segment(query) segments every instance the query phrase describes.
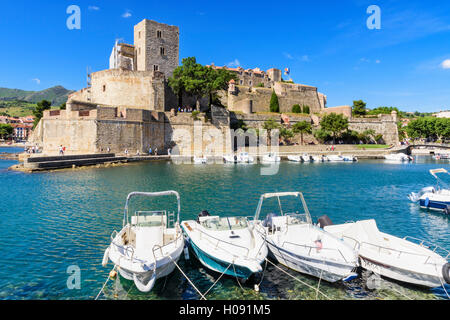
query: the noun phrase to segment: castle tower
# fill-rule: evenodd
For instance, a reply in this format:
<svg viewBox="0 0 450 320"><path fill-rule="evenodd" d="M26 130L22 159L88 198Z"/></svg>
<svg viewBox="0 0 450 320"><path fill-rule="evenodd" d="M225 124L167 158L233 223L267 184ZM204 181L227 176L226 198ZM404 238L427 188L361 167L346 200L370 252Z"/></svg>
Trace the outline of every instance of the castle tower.
<svg viewBox="0 0 450 320"><path fill-rule="evenodd" d="M179 28L175 26L172 26L145 19L134 27L134 41L136 53L136 67L137 71L159 71L165 74L166 79L172 75L175 68L177 68L179 64Z"/></svg>

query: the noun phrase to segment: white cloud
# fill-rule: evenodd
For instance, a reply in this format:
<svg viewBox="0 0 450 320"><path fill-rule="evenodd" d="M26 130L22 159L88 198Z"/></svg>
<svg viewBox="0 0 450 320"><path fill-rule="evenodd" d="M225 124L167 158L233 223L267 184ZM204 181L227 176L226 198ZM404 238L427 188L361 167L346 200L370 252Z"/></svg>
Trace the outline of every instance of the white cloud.
<svg viewBox="0 0 450 320"><path fill-rule="evenodd" d="M125 13L123 14L122 15L123 18L130 18L132 15L131 11L127 9Z"/></svg>
<svg viewBox="0 0 450 320"><path fill-rule="evenodd" d="M291 60L294 59L292 55L288 53L284 52L283 54L286 58Z"/></svg>
<svg viewBox="0 0 450 320"><path fill-rule="evenodd" d="M445 60L441 63L441 67L444 69L450 69L450 59L447 59Z"/></svg>
<svg viewBox="0 0 450 320"><path fill-rule="evenodd" d="M237 59L236 59L233 61L228 63L227 66L230 67L239 67L240 65L240 61Z"/></svg>
<svg viewBox="0 0 450 320"><path fill-rule="evenodd" d="M375 62L376 64L380 64L382 62L380 60L376 60Z"/></svg>
<svg viewBox="0 0 450 320"><path fill-rule="evenodd" d="M304 55L301 57L301 61L305 62L309 62L310 60L308 55Z"/></svg>
<svg viewBox="0 0 450 320"><path fill-rule="evenodd" d="M41 80L37 78L35 78L31 80L37 83L35 84L38 84L38 86L41 82Z"/></svg>
<svg viewBox="0 0 450 320"><path fill-rule="evenodd" d="M101 9L97 6L90 6L87 8L91 11L98 11Z"/></svg>

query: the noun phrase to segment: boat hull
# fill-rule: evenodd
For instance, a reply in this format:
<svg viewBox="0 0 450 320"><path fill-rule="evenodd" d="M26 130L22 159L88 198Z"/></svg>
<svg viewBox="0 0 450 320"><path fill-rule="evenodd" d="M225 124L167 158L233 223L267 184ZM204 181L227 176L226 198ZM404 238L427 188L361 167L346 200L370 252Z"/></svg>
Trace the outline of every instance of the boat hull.
<svg viewBox="0 0 450 320"><path fill-rule="evenodd" d="M221 274L223 273L229 276L237 277L241 279L246 280L251 277L254 272L248 268L244 266L237 264L229 268L227 267L231 264L214 257L203 251L188 237L186 240L191 249L195 254L197 258L201 263L205 267Z"/></svg>
<svg viewBox="0 0 450 320"><path fill-rule="evenodd" d="M346 264L333 261L328 261L320 259L317 259L306 256L295 254L284 249L278 246L272 241L268 239L267 243L271 254L279 263L297 272L310 275L332 283L342 280L352 275L355 265L351 264Z"/></svg>
<svg viewBox="0 0 450 320"><path fill-rule="evenodd" d="M420 202L420 206L422 209L426 209L438 211L444 211L448 208L450 207L450 201L435 201L430 199L428 205L426 199L420 199L419 204Z"/></svg>
<svg viewBox="0 0 450 320"><path fill-rule="evenodd" d="M391 265L386 265L375 260L360 255L361 267L365 269L373 272L379 275L398 281L419 286L424 287L433 288L442 286L441 278L438 276L416 272L414 272L396 267Z"/></svg>

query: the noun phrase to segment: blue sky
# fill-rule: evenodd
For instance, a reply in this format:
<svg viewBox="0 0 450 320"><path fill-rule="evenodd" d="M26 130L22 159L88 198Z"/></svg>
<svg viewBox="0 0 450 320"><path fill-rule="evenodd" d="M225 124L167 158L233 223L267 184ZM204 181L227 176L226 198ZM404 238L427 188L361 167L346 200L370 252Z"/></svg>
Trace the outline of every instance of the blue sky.
<svg viewBox="0 0 450 320"><path fill-rule="evenodd" d="M86 85L86 67L96 71L108 68L109 57L115 39L120 38L129 43L133 43L133 26L145 18L180 26L180 58L195 56L201 64L240 65L245 68L292 68L291 78L296 82L316 86L328 96L328 106L352 104L353 100L364 99L370 108L381 106L396 106L405 111L435 111L450 109L450 1L421 1L329 0L263 1L175 1L57 0L30 1L17 0L0 2L0 28L2 43L0 53L0 87L41 90L58 84L77 91ZM81 7L81 30L68 30L66 8L73 4ZM368 6L374 4L381 8L381 30L368 30L366 23Z"/></svg>

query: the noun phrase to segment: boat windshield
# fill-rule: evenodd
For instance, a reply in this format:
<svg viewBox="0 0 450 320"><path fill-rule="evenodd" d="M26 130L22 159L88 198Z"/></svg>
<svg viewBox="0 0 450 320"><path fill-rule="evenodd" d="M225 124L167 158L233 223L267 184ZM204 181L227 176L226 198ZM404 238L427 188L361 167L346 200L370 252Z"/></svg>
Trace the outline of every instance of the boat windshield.
<svg viewBox="0 0 450 320"><path fill-rule="evenodd" d="M287 224L290 225L298 225L308 223L308 219L306 214L292 213L285 213L285 214L287 217Z"/></svg>
<svg viewBox="0 0 450 320"><path fill-rule="evenodd" d="M247 228L248 226L247 220L246 218L238 217L228 217L224 218L216 217L212 217L212 218L202 221L201 224L204 228L217 231L238 230Z"/></svg>
<svg viewBox="0 0 450 320"><path fill-rule="evenodd" d="M135 215L131 217L131 223L133 226L142 227L160 227L166 224L166 211L139 211L135 213Z"/></svg>

